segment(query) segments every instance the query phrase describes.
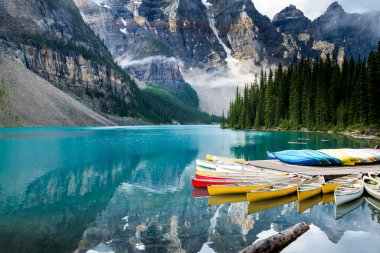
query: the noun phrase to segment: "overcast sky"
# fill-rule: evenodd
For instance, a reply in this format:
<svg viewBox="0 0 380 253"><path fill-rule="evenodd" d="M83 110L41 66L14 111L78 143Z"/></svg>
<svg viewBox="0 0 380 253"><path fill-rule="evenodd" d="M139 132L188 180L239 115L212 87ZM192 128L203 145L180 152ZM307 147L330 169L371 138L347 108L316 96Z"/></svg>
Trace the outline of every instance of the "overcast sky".
<svg viewBox="0 0 380 253"><path fill-rule="evenodd" d="M327 8L330 4L334 2L333 0L252 0L257 10L261 13L268 16L271 20L274 16L274 15L290 4L294 5L303 12L305 16L312 20L324 13ZM380 0L341 0L337 2L343 7L346 12L351 13L356 12L361 13L370 11L375 10L380 10Z"/></svg>

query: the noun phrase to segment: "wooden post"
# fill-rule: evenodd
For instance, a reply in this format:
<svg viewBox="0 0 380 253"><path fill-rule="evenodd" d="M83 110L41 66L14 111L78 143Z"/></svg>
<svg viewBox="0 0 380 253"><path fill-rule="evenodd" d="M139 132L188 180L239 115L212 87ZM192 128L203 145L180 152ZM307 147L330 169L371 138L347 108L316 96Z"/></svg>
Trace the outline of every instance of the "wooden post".
<svg viewBox="0 0 380 253"><path fill-rule="evenodd" d="M265 239L259 241L238 252L241 253L262 253L279 252L304 233L309 230L309 225L303 222L295 225L287 229Z"/></svg>

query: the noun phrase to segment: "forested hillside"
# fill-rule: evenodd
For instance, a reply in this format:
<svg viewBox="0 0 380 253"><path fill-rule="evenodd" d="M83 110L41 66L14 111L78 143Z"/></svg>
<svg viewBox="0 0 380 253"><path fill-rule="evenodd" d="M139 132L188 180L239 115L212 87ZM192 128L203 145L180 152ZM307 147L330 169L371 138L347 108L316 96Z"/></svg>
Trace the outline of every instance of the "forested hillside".
<svg viewBox="0 0 380 253"><path fill-rule="evenodd" d="M262 128L269 129L277 128L284 129L297 129L306 128L310 130L360 130L364 132L380 134L380 41L377 50L370 53L368 59L360 58L356 61L352 59L343 61L339 64L334 57L328 57L324 60L320 59L308 59L304 58L300 60L295 59L286 69L280 65L275 71L270 70L269 73L261 72L260 82L245 86L243 95L237 91L235 101L231 101L226 121L222 120L222 127L241 129L253 128L258 129Z"/></svg>

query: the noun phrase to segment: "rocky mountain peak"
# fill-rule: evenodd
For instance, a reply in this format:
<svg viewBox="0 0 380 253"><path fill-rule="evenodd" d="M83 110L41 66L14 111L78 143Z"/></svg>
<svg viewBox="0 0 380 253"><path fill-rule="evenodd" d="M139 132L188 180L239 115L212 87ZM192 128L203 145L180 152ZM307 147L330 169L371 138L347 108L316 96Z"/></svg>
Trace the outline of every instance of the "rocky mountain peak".
<svg viewBox="0 0 380 253"><path fill-rule="evenodd" d="M297 9L295 5L290 5L286 7L281 11L274 16L273 21L274 22L279 21L284 19L305 18L304 14L301 10Z"/></svg>
<svg viewBox="0 0 380 253"><path fill-rule="evenodd" d="M274 16L272 22L275 27L279 28L281 32L286 32L297 35L301 33L306 31L307 27L309 26L311 22L308 18L304 16L304 13L293 5L289 5Z"/></svg>
<svg viewBox="0 0 380 253"><path fill-rule="evenodd" d="M327 8L327 12L332 11L343 11L344 13L344 10L342 6L336 1L334 2Z"/></svg>

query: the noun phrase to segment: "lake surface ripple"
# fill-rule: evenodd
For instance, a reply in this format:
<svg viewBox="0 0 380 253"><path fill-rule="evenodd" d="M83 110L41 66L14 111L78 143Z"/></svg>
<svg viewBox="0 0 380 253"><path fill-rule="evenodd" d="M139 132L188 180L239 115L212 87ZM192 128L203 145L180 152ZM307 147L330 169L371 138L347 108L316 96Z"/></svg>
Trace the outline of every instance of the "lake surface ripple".
<svg viewBox="0 0 380 253"><path fill-rule="evenodd" d="M358 140L338 135L314 133L242 131L222 130L217 126L151 126L147 127L71 128L30 128L0 129L0 252L189 252L235 252L249 245L254 241L272 234L302 221L311 224L311 229L295 242L286 248L283 252L380 252L380 203L366 197L339 211L330 203L322 204L321 199L310 201L306 206L294 201L257 212L249 202L243 202L208 205L211 198L194 196L200 193L193 190L189 180L194 175L196 158L204 158L206 153L228 156L243 157L250 160L266 158L266 150L276 151L285 149L359 147L372 147L376 144L366 140ZM307 144L290 144L301 141Z"/></svg>

